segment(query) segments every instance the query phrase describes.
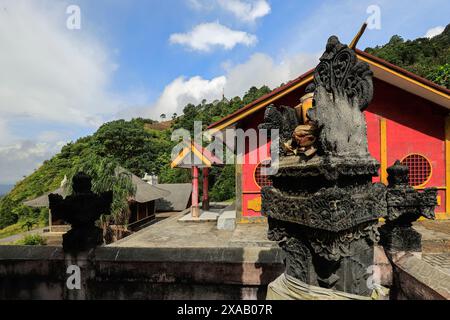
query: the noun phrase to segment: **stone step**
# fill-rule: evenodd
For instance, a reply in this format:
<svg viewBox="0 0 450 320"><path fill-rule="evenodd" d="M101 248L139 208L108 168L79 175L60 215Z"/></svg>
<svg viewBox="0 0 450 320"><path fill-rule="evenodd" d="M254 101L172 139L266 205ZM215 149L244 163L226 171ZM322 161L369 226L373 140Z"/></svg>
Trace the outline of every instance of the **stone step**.
<svg viewBox="0 0 450 320"><path fill-rule="evenodd" d="M42 235L45 237L47 246L62 246L63 239L62 237L64 233L49 232Z"/></svg>

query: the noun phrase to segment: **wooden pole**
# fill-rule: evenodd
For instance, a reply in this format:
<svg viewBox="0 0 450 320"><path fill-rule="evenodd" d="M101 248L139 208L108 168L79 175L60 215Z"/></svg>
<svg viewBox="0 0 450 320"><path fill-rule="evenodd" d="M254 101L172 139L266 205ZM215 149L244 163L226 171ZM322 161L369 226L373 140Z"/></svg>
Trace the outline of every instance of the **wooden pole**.
<svg viewBox="0 0 450 320"><path fill-rule="evenodd" d="M198 200L199 200L198 179L198 175L199 171L197 166L193 166L192 169L192 204L191 211L192 217L197 218L200 216L199 204Z"/></svg>
<svg viewBox="0 0 450 320"><path fill-rule="evenodd" d="M203 167L203 191L202 206L203 210L208 210L210 209L209 202L209 198L208 189L209 185L208 180L209 172L209 168L205 167L204 169Z"/></svg>
<svg viewBox="0 0 450 320"><path fill-rule="evenodd" d="M360 29L358 33L357 33L355 37L350 44L349 47L354 50L356 48L357 44L364 33L367 27L367 22L365 22Z"/></svg>

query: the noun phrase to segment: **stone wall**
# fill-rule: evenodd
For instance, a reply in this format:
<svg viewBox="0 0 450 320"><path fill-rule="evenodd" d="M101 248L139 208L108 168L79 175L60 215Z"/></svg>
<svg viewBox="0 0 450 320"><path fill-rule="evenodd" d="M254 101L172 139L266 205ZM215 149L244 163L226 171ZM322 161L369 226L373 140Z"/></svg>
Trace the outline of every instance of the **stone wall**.
<svg viewBox="0 0 450 320"><path fill-rule="evenodd" d="M407 254L393 262L393 287L391 290L391 298L398 300L450 300L450 275L437 268L432 266L416 256L411 254Z"/></svg>
<svg viewBox="0 0 450 320"><path fill-rule="evenodd" d="M279 250L266 248L184 248L180 249L154 248L118 248L102 247L77 258L64 256L61 248L53 247L40 247L0 246L0 299L174 299L265 299L267 285L283 272L284 268ZM71 275L66 272L69 265L78 265L81 271L81 290L68 290L66 282Z"/></svg>
<svg viewBox="0 0 450 320"><path fill-rule="evenodd" d="M64 256L61 247L52 247L0 246L0 299L154 299L265 299L267 285L281 274L284 270L280 249L276 248L165 248L123 248L101 247L86 255L76 258ZM407 255L395 260L392 268L381 247L376 247L375 261L382 272L382 285L391 286L391 299L450 299L450 276L413 255ZM81 272L81 290L69 290L65 284L69 276L66 272L69 265L79 265Z"/></svg>

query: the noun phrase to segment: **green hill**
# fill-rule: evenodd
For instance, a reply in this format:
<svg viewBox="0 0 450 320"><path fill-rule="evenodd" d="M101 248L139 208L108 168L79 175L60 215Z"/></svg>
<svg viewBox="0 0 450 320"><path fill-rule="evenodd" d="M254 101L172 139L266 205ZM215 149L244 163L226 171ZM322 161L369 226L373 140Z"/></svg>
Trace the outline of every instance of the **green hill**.
<svg viewBox="0 0 450 320"><path fill-rule="evenodd" d="M22 205L22 201L34 198L59 187L61 182L66 174L69 178L78 170L84 170L91 168L97 172L104 170L111 164L111 168L116 165L120 165L141 176L145 172L159 171L162 165L156 158L172 146L167 132L145 130L144 125L150 121L139 119L129 121L119 120L102 125L94 135L82 138L63 147L60 153L47 161L33 173L18 183L5 197L0 200L0 229L16 223L24 223L30 220L39 225L45 225L48 214L47 209L37 210Z"/></svg>
<svg viewBox="0 0 450 320"><path fill-rule="evenodd" d="M421 38L405 41L400 35L394 35L387 44L373 48L367 48L365 51L398 66L447 88L450 88L450 23L441 34L430 39L426 38Z"/></svg>

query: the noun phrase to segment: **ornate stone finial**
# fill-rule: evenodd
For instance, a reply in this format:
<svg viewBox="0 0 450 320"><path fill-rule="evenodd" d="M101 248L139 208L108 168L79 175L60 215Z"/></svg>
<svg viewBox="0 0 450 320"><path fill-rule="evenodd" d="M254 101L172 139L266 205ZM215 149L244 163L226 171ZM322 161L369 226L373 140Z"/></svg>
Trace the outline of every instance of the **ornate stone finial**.
<svg viewBox="0 0 450 320"><path fill-rule="evenodd" d="M409 168L405 165L402 165L400 161L398 159L394 164L394 165L388 168L387 167L388 179L389 187L393 187L399 185L408 185Z"/></svg>
<svg viewBox="0 0 450 320"><path fill-rule="evenodd" d="M320 131L319 144L319 149L322 154L342 156L350 155L355 156L368 156L366 125L365 118L361 111L366 109L373 97L372 73L368 64L357 60L356 53L345 45L341 44L336 36L331 36L328 41L325 52L320 59L320 64L316 67L314 77L315 87L315 107L309 111L309 116L317 125Z"/></svg>
<svg viewBox="0 0 450 320"><path fill-rule="evenodd" d="M82 172L79 172L73 177L72 182L72 187L74 194L87 194L92 193L92 181L91 177L86 174Z"/></svg>
<svg viewBox="0 0 450 320"><path fill-rule="evenodd" d="M422 216L428 219L435 219L434 209L437 204L437 189L433 188L426 188L423 192L419 192L409 185L408 181L409 169L398 160L393 165L387 169L389 186L386 197L387 207L387 212L386 223L380 228L381 242L386 249L390 252L402 252L404 251L421 252L421 235L413 229L412 223Z"/></svg>
<svg viewBox="0 0 450 320"><path fill-rule="evenodd" d="M63 237L63 247L66 252L75 253L88 250L95 247L103 242L102 230L94 225L102 214L109 215L111 210L112 196L112 191L99 194L92 193L92 189L91 177L84 173L80 172L75 175L72 180L72 184L73 194L65 198L57 194L49 194L49 207L54 217L68 222L72 228Z"/></svg>

